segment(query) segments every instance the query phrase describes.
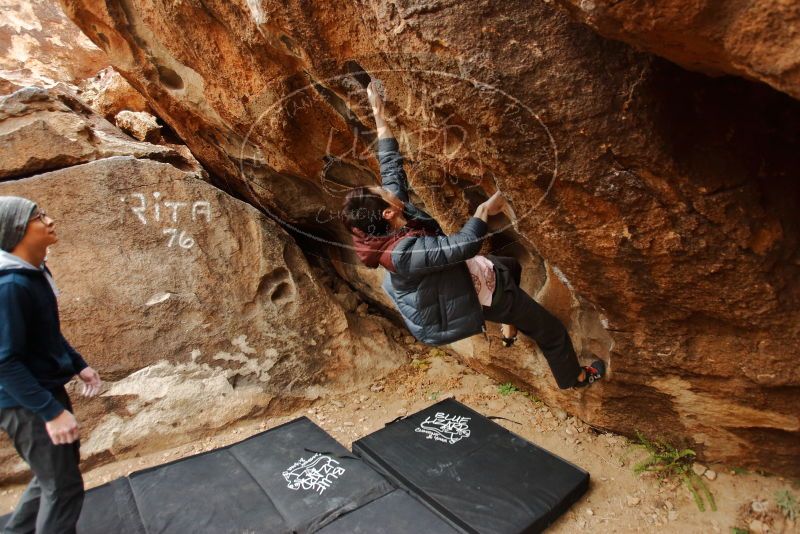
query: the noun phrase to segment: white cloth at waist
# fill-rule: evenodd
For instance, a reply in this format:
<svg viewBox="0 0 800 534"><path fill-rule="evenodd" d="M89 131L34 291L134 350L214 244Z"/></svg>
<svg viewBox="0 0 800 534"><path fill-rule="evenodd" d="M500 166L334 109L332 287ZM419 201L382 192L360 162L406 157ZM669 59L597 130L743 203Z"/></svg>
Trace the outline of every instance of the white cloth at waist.
<svg viewBox="0 0 800 534"><path fill-rule="evenodd" d="M491 306L492 298L496 283L496 274L493 267L493 263L487 257L478 255L465 261L466 262L480 303L484 306Z"/></svg>

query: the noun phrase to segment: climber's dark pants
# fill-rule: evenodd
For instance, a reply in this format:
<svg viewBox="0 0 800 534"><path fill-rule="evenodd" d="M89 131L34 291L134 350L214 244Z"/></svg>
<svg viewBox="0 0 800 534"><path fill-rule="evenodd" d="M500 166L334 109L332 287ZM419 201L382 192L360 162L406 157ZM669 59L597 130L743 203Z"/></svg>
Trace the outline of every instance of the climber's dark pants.
<svg viewBox="0 0 800 534"><path fill-rule="evenodd" d="M26 533L49 534L73 534L81 511L84 495L84 485L78 465L80 456L78 441L65 445L54 445L47 432L44 421L34 413L22 407L0 408L0 425L9 435L18 453L30 467L34 475L19 501L3 532L7 534ZM64 387L51 391L66 410L73 411Z"/></svg>
<svg viewBox="0 0 800 534"><path fill-rule="evenodd" d="M483 306L484 318L489 321L513 325L521 332L535 341L544 355L560 389L565 389L574 386L581 371L575 352L567 331L563 324L519 287L521 276L521 266L515 258L487 255L495 266L496 282L491 307Z"/></svg>

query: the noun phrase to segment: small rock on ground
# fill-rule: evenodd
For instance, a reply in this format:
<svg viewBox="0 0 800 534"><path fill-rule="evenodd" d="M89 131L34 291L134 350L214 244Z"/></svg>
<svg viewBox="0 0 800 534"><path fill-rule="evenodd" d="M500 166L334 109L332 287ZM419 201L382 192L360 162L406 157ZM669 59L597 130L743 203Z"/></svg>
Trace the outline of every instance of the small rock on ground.
<svg viewBox="0 0 800 534"><path fill-rule="evenodd" d="M695 462L692 466L692 470L696 475L701 476L707 471L707 468L701 464Z"/></svg>

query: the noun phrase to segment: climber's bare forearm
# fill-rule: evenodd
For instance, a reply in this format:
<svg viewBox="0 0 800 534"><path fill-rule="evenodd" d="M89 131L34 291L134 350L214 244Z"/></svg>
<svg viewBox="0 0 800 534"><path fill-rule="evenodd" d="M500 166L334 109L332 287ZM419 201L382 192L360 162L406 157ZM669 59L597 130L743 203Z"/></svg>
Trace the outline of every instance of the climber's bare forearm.
<svg viewBox="0 0 800 534"><path fill-rule="evenodd" d="M367 88L367 92L368 98L373 114L375 120L378 137L380 139L393 137L391 130L385 120L384 113L384 102L378 87L375 81L371 81Z"/></svg>
<svg viewBox="0 0 800 534"><path fill-rule="evenodd" d="M373 108L373 111L376 124L378 139L388 138L392 138L393 134L390 128L383 117L382 109L378 114Z"/></svg>

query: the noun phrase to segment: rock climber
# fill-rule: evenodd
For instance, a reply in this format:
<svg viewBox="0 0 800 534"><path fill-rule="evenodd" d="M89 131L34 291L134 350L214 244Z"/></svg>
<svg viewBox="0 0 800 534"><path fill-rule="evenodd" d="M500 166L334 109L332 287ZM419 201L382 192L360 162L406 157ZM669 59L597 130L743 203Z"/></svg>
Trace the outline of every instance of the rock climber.
<svg viewBox="0 0 800 534"><path fill-rule="evenodd" d="M0 196L0 426L9 436L21 458L30 466L33 476L5 526L4 533L22 533L55 534L74 533L84 499L84 486L79 467L79 429L65 385L76 373L83 383L83 394L89 398L100 391L102 383L98 374L67 341L61 333L57 301L58 291L45 261L49 246L58 242L53 220L32 201L20 197Z"/></svg>
<svg viewBox="0 0 800 534"><path fill-rule="evenodd" d="M488 218L504 210L506 201L499 191L478 207L473 215L457 233L447 236L436 221L409 201L407 181L398 144L385 120L383 99L372 81L366 89L377 128L377 150L383 186L361 187L351 190L346 197L342 217L352 233L356 254L365 265L372 268L382 266L390 273L384 278L383 287L395 304L410 331L418 341L431 345L447 344L486 331L485 320L502 323L504 345L509 346L515 341L517 329L535 341L545 357L560 389L585 387L602 378L606 371L604 362L598 359L588 366L580 366L565 326L519 287L522 266L515 258L477 255L488 229Z"/></svg>

